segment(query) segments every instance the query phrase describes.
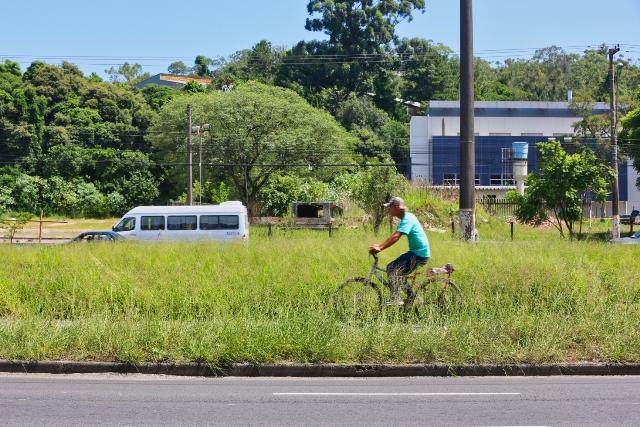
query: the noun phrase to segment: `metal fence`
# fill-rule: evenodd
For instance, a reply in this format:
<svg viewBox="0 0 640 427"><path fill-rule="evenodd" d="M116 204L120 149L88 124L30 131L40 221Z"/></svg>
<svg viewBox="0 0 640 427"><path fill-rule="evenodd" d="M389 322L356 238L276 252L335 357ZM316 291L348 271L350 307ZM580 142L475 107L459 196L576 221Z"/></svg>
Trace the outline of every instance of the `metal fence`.
<svg viewBox="0 0 640 427"><path fill-rule="evenodd" d="M492 215L498 216L502 216L506 217L515 215L517 204L516 204L505 199L500 199L487 197L483 197L475 202L484 209L488 213Z"/></svg>

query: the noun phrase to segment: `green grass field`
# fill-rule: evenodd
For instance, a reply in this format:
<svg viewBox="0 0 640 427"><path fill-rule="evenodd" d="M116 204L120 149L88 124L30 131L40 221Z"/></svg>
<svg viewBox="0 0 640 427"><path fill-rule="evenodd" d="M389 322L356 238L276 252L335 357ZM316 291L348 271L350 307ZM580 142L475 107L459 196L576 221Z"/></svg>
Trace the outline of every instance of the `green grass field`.
<svg viewBox="0 0 640 427"><path fill-rule="evenodd" d="M253 228L249 244L237 243L142 243L42 246L0 246L0 359L129 361L203 361L220 367L235 362L408 362L483 363L589 361L640 361L640 248L589 241L564 242L554 230L536 230L517 226L515 242L510 242L508 225L495 221L487 225L480 221L481 243L465 244L445 233L429 232L433 255L430 266L453 262L457 269L454 278L462 287L465 303L455 312L432 311L420 318L402 318L394 308L386 308L378 319L368 324L357 320L341 321L333 312L329 301L334 288L346 278L367 273L371 262L365 251L370 243L384 239L360 229L340 229L330 238L324 232L275 230L273 237L267 237L264 229ZM404 240L381 257L386 263L407 248Z"/></svg>

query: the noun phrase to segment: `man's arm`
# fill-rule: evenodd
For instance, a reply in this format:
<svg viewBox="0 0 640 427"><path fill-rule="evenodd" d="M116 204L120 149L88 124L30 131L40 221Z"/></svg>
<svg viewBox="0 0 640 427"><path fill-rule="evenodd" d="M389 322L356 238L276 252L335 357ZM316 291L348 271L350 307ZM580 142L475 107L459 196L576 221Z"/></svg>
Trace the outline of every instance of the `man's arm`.
<svg viewBox="0 0 640 427"><path fill-rule="evenodd" d="M369 247L369 252L373 254L378 253L386 249L396 243L401 237L403 233L396 231L388 238L381 244L374 244Z"/></svg>

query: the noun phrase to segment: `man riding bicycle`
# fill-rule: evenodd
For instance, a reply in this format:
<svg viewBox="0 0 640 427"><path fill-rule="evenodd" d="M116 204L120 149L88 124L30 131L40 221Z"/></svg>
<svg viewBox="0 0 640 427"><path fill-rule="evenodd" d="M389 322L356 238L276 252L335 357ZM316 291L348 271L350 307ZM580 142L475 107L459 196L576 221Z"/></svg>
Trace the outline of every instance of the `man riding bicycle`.
<svg viewBox="0 0 640 427"><path fill-rule="evenodd" d="M422 265L426 264L430 257L430 248L428 239L418 219L412 213L408 212L402 198L394 197L384 205L388 210L391 216L401 220L395 232L381 244L372 244L369 248L370 254L376 254L395 244L403 235L407 235L410 250L387 265L387 273L389 280L389 284L391 291L391 299L390 304L400 304L403 302L399 298L399 291L401 287L405 290L410 298L415 297L413 290L406 284L406 276Z"/></svg>

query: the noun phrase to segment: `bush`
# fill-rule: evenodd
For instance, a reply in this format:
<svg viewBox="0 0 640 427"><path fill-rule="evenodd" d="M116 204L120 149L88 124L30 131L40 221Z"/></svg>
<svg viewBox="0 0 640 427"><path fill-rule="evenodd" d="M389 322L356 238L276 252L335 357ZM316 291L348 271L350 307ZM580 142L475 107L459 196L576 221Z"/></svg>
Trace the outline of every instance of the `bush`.
<svg viewBox="0 0 640 427"><path fill-rule="evenodd" d="M370 215L374 231L377 235L378 230L384 219L386 211L383 205L394 195L401 192L406 183L405 179L397 173L396 167L374 165L360 172L353 193L354 200L366 213Z"/></svg>
<svg viewBox="0 0 640 427"><path fill-rule="evenodd" d="M266 186L262 190L260 194L261 208L261 213L266 216L286 216L289 212L289 208L293 202L297 201L302 202L311 202L315 201L326 200L330 192L327 184L312 178L302 178L291 175L274 175Z"/></svg>

